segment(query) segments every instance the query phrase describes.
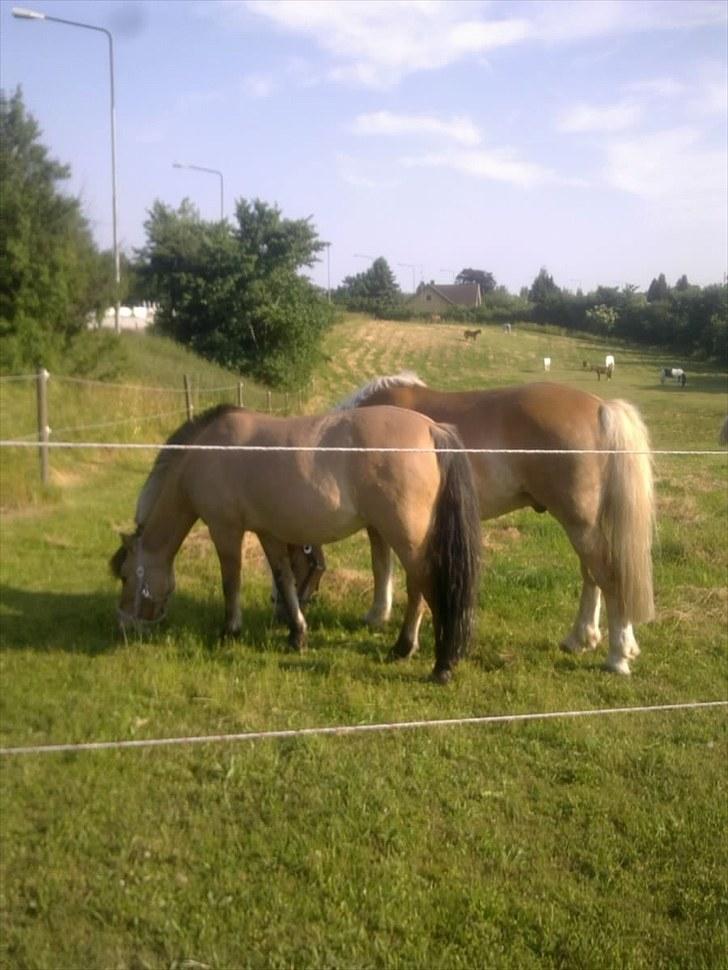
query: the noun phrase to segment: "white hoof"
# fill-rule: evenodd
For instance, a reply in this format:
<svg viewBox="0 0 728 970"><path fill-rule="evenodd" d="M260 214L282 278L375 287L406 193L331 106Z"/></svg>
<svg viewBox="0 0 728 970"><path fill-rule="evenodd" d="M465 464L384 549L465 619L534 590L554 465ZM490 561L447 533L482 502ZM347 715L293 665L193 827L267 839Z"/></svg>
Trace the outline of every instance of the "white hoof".
<svg viewBox="0 0 728 970"><path fill-rule="evenodd" d="M586 651L594 651L599 645L602 638L601 632L595 627L590 625L580 629L578 633L573 631L562 641L561 646L562 650L569 653L576 654Z"/></svg>
<svg viewBox="0 0 728 970"><path fill-rule="evenodd" d="M608 658L604 666L606 670L617 674L629 676L631 672L629 665L628 658L624 657L621 657L616 659Z"/></svg>

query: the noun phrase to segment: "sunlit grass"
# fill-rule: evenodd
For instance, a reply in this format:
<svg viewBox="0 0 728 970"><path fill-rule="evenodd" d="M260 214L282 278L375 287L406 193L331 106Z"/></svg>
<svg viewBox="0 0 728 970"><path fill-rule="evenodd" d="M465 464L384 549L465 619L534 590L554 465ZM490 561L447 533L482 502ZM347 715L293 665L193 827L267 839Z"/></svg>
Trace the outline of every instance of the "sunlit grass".
<svg viewBox="0 0 728 970"><path fill-rule="evenodd" d="M10 967L440 967L714 968L722 965L728 941L727 758L724 711L716 710L220 746L3 759L0 798L0 965ZM166 625L145 641L117 639L114 612L118 589L105 568L121 530L131 526L136 497L153 458L152 453L52 454L53 501L34 485L35 506L23 497L24 482L37 476L37 457L2 449L0 730L3 745L224 733L281 728L673 703L727 697L726 457L657 457L658 539L655 550L657 619L637 630L643 652L630 679L606 675L599 667L605 652L572 658L557 648L573 618L580 586L576 557L555 521L525 510L483 525L484 564L474 647L447 690L429 684L433 633L424 623L421 655L403 665L384 662L404 603L399 575L393 627L375 634L360 625L372 588L367 544L361 535L327 549L329 570L310 612L310 649L300 656L285 650L285 631L272 620L267 570L255 539L244 550L244 635L221 643L222 601L217 560L204 529L197 526L177 558L177 590ZM459 327L367 322L359 317L337 326L328 339L329 364L316 378L307 410L324 409L376 374L410 368L442 387L486 386L543 378L543 355L554 359L549 377L639 404L658 448L713 448L726 407L725 374L692 369L686 390L658 384L659 355L617 347L615 380L606 384L581 371L581 358L606 348L558 334L486 328L477 344L465 344ZM131 398L103 389L56 403L71 422L129 417ZM180 384L166 347L137 341L148 383ZM3 416L3 437L28 413L20 391ZM152 424L123 440L160 440L180 422ZM117 382L143 382L133 358Z"/></svg>

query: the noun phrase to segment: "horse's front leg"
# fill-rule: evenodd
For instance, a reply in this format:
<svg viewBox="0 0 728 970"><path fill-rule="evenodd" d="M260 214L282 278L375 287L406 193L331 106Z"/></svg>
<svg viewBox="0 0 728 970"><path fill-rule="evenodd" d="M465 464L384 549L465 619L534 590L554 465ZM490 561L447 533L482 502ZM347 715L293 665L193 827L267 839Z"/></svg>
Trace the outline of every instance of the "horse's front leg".
<svg viewBox="0 0 728 970"><path fill-rule="evenodd" d="M286 610L289 629L289 645L300 652L305 649L307 640L307 625L300 607L293 570L291 564L287 545L271 536L259 533L258 536L269 563L279 598L279 605L282 603Z"/></svg>
<svg viewBox="0 0 728 970"><path fill-rule="evenodd" d="M225 607L225 618L222 636L238 636L241 630L242 622L240 599L242 547L244 532L237 527L230 527L229 522L220 526L210 527L210 534L216 549L220 564Z"/></svg>
<svg viewBox="0 0 728 970"><path fill-rule="evenodd" d="M378 531L370 527L367 531L370 541L371 559L374 583L374 593L372 606L365 617L365 621L370 627L379 628L385 625L391 616L393 580L392 576L393 572L392 550L382 537Z"/></svg>

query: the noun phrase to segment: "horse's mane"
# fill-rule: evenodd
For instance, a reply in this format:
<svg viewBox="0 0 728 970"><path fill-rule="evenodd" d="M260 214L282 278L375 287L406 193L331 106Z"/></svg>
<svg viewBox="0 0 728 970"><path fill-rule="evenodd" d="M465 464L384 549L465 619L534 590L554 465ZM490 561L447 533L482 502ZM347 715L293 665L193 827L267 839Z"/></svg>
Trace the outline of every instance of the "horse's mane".
<svg viewBox="0 0 728 970"><path fill-rule="evenodd" d="M348 397L335 406L334 410L348 410L356 407L376 392L394 386L418 386L423 387L428 386L412 371L403 371L396 375L382 376L375 377Z"/></svg>
<svg viewBox="0 0 728 970"><path fill-rule="evenodd" d="M168 473L181 459L184 454L181 450L163 448L156 456L152 469L138 497L135 516L138 533L142 529L159 495L163 483ZM181 425L166 441L164 445L183 445L193 443L202 431L214 421L226 414L240 409L228 404L222 404L209 409Z"/></svg>

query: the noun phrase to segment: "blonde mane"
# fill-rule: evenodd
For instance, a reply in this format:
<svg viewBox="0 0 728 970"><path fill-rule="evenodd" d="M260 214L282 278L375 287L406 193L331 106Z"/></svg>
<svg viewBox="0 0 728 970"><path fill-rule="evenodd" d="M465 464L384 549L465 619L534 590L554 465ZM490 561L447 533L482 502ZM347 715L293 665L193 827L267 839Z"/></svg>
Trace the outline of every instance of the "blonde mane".
<svg viewBox="0 0 728 970"><path fill-rule="evenodd" d="M348 410L358 406L376 392L395 386L418 386L423 387L428 386L418 376L415 372L407 370L394 375L376 377L335 406L334 410Z"/></svg>

